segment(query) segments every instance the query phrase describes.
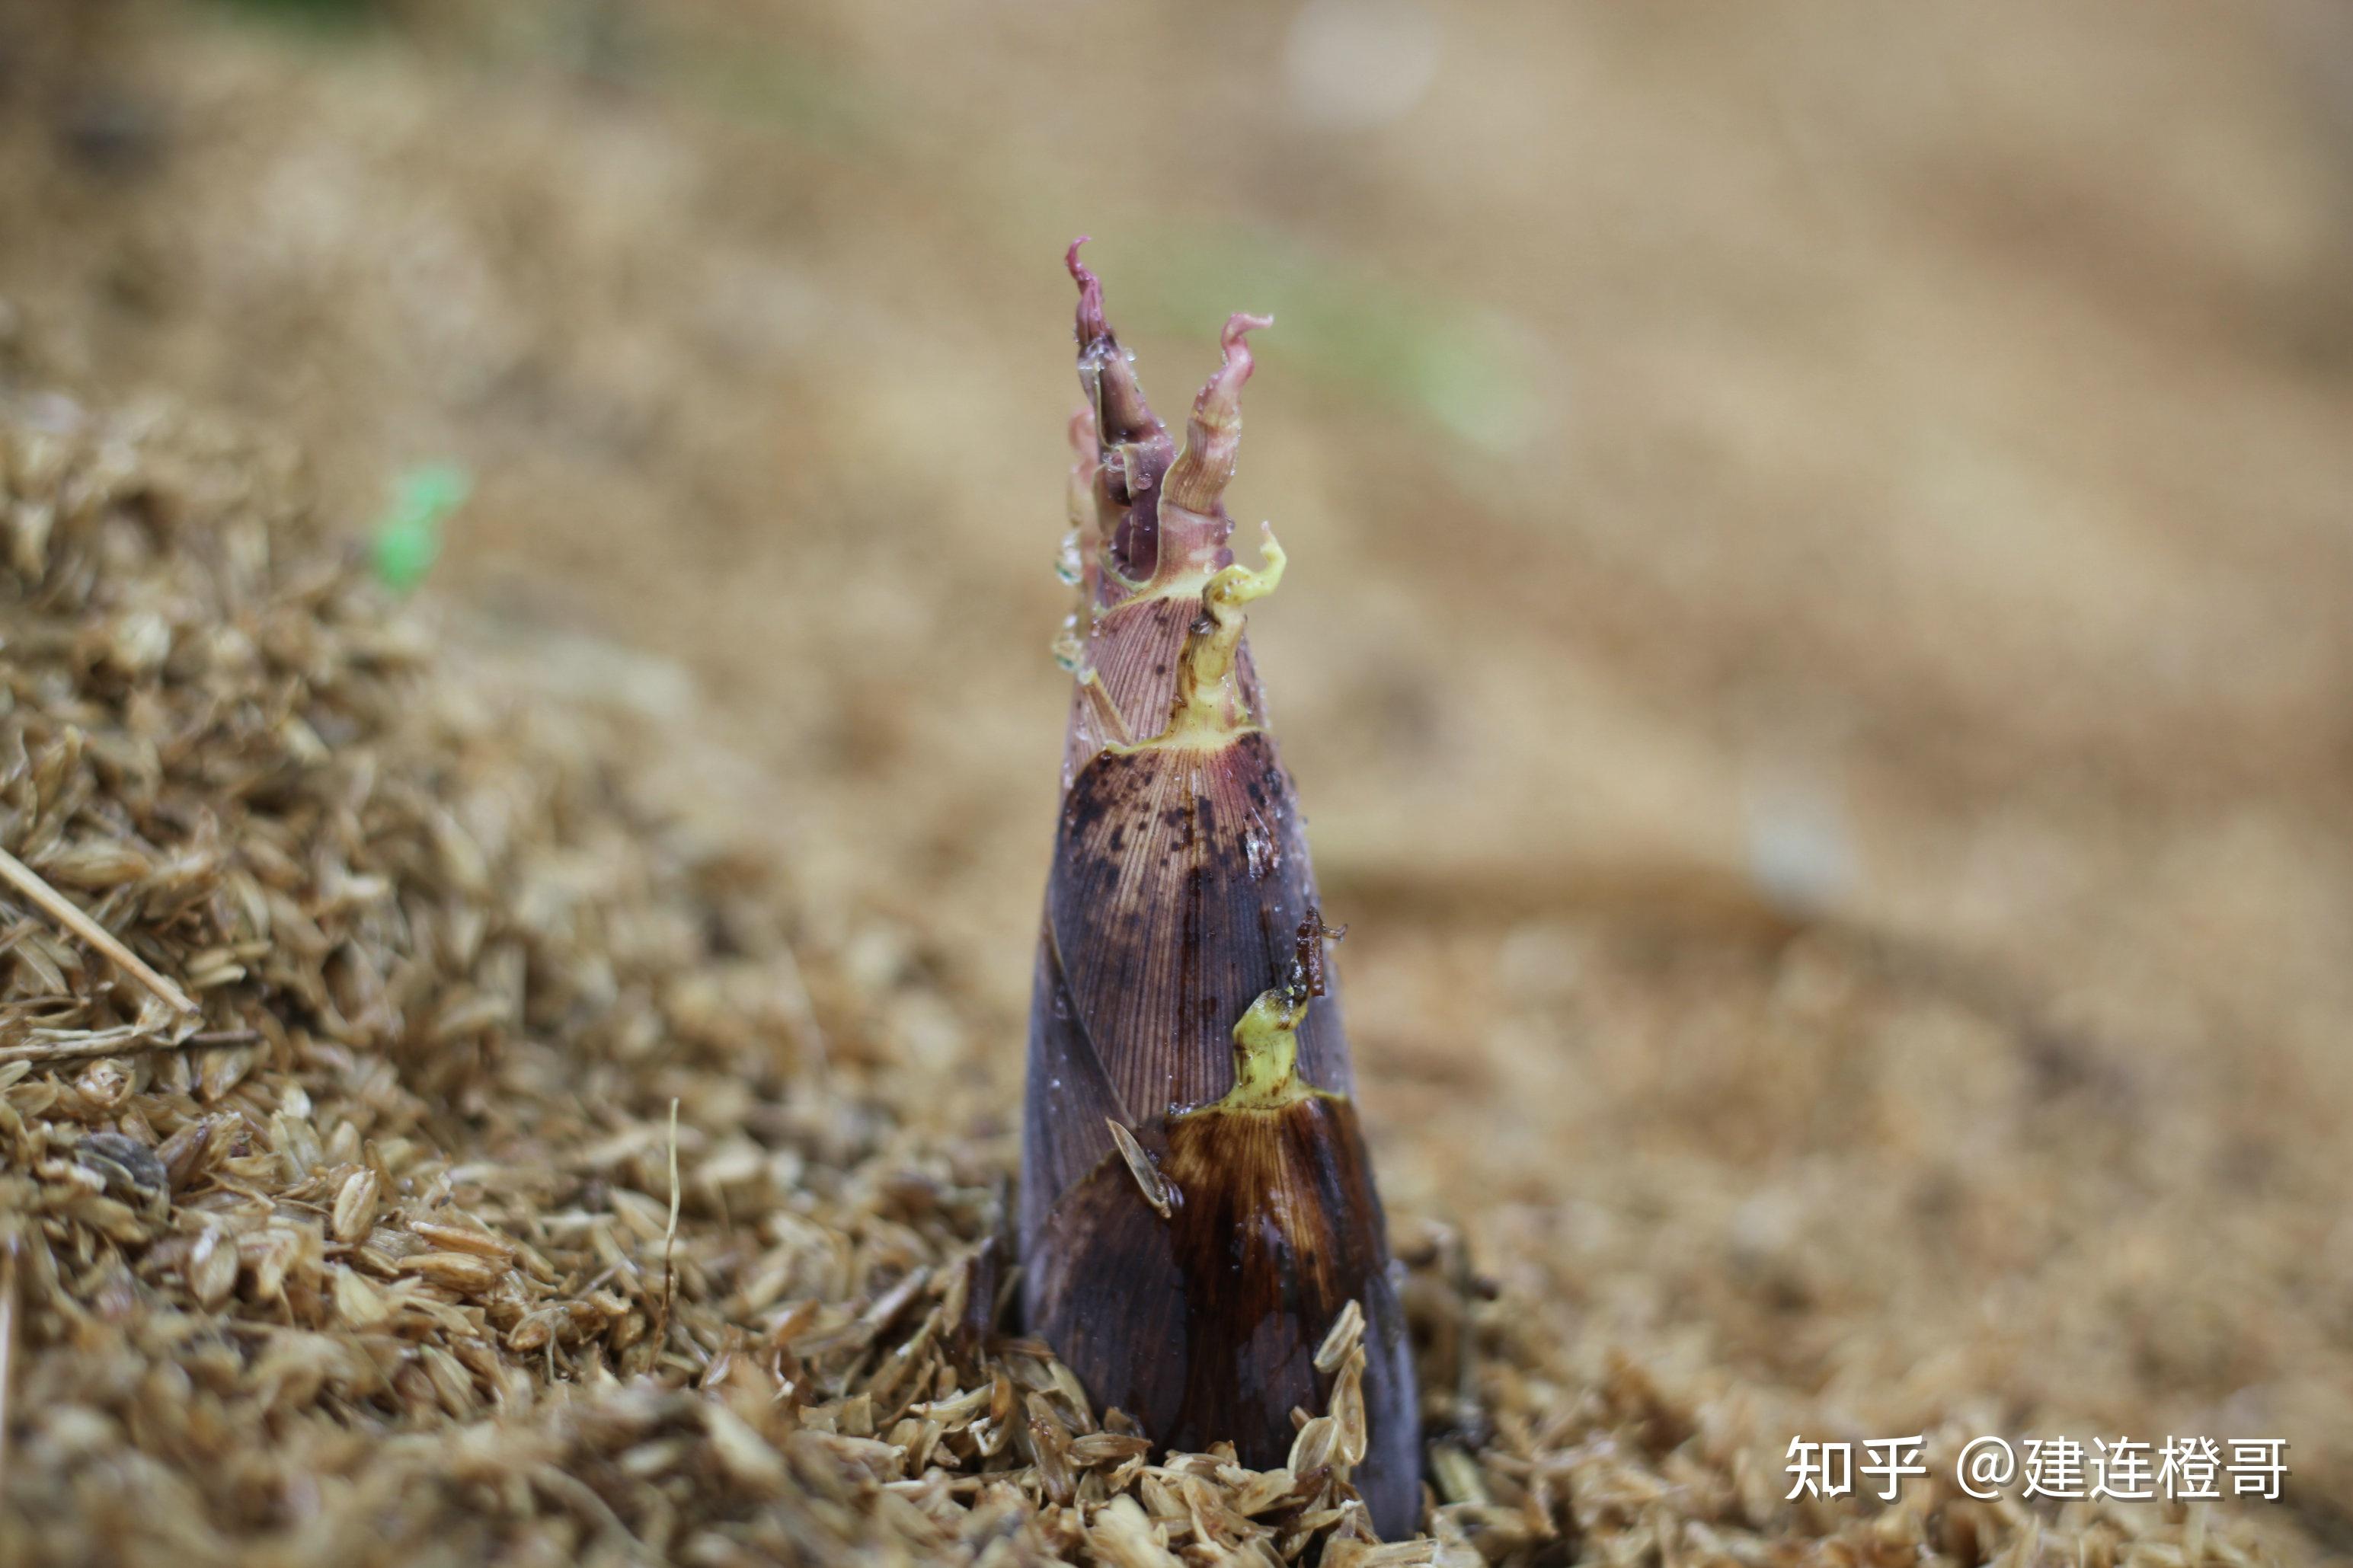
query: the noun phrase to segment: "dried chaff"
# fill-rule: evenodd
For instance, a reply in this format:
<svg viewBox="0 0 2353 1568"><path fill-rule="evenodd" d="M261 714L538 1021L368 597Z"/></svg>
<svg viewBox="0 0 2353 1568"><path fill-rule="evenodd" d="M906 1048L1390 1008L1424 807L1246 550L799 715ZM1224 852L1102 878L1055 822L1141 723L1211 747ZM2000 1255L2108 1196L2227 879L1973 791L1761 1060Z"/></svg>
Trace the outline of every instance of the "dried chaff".
<svg viewBox="0 0 2353 1568"><path fill-rule="evenodd" d="M1315 1358L1332 1385L1301 1423L1288 1468L1253 1473L1226 1452L1157 1454L1124 1413L1100 1410L1040 1342L1010 1336L1004 1201L1010 1079L968 1089L892 1045L954 1002L896 960L917 938L873 915L806 920L774 865L744 844L694 847L638 772L640 758L692 740L544 693L381 596L285 487L286 456L172 413L27 421L0 402L0 587L10 646L0 668L0 848L70 879L90 919L193 985L203 1021L161 1018L39 919L1 921L0 1230L0 1566L106 1561L186 1568L254 1561L1314 1563L1351 1568L1579 1560L1702 1563L2093 1560L2235 1564L2256 1556L2242 1516L2032 1520L1926 1489L1920 1500L1799 1512L1759 1481L1788 1428L1701 1380L1597 1353L1539 1301L1491 1299L1452 1234L1406 1226L1407 1289L1429 1409L1429 1537L1375 1544L1348 1475L1365 1450L1363 1315L1345 1313Z"/></svg>

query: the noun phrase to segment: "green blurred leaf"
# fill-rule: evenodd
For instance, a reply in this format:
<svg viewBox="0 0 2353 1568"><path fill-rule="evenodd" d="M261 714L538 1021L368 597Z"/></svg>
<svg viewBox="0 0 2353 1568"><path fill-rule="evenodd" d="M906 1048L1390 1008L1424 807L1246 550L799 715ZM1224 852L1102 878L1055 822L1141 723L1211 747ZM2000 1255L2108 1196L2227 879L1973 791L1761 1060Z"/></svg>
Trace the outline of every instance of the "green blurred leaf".
<svg viewBox="0 0 2353 1568"><path fill-rule="evenodd" d="M440 552L442 524L462 505L472 489L470 477L457 464L425 464L404 471L395 481L393 500L374 531L373 562L377 576L396 592L407 593L425 578Z"/></svg>

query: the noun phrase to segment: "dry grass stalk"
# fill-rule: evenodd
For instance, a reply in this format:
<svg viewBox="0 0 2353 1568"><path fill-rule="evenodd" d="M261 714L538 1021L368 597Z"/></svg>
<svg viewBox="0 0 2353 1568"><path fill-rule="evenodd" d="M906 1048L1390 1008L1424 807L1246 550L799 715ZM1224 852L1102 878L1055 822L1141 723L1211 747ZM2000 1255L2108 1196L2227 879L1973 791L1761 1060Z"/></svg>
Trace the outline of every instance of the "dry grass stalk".
<svg viewBox="0 0 2353 1568"><path fill-rule="evenodd" d="M167 1038L144 1026L136 1025L103 1031L27 1029L30 1041L0 1047L0 1067L16 1062L52 1063L138 1052L252 1043L260 1037L255 1030L237 1030L183 1032Z"/></svg>
<svg viewBox="0 0 2353 1568"><path fill-rule="evenodd" d="M174 1012L183 1016L197 1014L200 1010L177 984L153 969L117 938L48 885L39 875L5 849L0 849L0 876L58 923L98 950L147 988Z"/></svg>

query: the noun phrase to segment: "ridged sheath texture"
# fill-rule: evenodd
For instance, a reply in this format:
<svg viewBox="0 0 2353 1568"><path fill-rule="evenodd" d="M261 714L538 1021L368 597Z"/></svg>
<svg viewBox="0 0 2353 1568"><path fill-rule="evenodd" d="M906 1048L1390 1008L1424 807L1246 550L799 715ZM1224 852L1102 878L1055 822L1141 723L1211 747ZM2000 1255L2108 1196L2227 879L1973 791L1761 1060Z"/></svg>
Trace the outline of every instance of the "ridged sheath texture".
<svg viewBox="0 0 2353 1568"><path fill-rule="evenodd" d="M1228 321L1220 366L1196 400L1179 451L1150 408L1073 245L1082 407L1072 422L1071 535L1062 559L1080 602L1056 651L1075 677L1059 815L1034 984L1020 1213L1026 1317L1104 1405L1126 1411L1158 1442L1183 1450L1229 1440L1245 1465L1326 1462L1345 1468L1384 1537L1411 1532L1420 1510L1417 1401L1379 1204L1351 1095L1353 1081L1307 847L1243 637L1243 605L1273 589L1285 560L1270 530L1259 571L1235 563L1222 492L1235 464L1253 316ZM1328 1411L1333 1420L1300 1429L1292 1413Z"/></svg>

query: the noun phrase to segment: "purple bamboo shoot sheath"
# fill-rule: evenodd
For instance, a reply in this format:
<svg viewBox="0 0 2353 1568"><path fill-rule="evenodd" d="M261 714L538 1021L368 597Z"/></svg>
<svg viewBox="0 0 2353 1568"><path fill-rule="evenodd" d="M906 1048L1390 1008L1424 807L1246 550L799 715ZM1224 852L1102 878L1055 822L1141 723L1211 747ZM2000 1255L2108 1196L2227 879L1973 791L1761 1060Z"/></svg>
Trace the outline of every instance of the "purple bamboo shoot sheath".
<svg viewBox="0 0 2353 1568"><path fill-rule="evenodd" d="M1345 1467L1383 1537L1411 1533L1420 1505L1416 1392L1382 1215L1355 1108L1351 1068L1294 789L1277 755L1243 633L1243 606L1274 590L1286 559L1269 529L1258 571L1235 563L1222 495L1237 461L1240 392L1253 367L1246 334L1268 322L1237 313L1223 331L1223 363L1197 397L1180 451L1150 409L1074 244L1067 260L1080 289L1078 370L1087 403L1073 421L1072 535L1064 562L1082 600L1057 649L1075 680L1033 996L1020 1216L1026 1317L1105 1406L1124 1409L1158 1443L1187 1451L1229 1440L1246 1465L1327 1462ZM1334 1418L1301 1430L1293 1409Z"/></svg>

